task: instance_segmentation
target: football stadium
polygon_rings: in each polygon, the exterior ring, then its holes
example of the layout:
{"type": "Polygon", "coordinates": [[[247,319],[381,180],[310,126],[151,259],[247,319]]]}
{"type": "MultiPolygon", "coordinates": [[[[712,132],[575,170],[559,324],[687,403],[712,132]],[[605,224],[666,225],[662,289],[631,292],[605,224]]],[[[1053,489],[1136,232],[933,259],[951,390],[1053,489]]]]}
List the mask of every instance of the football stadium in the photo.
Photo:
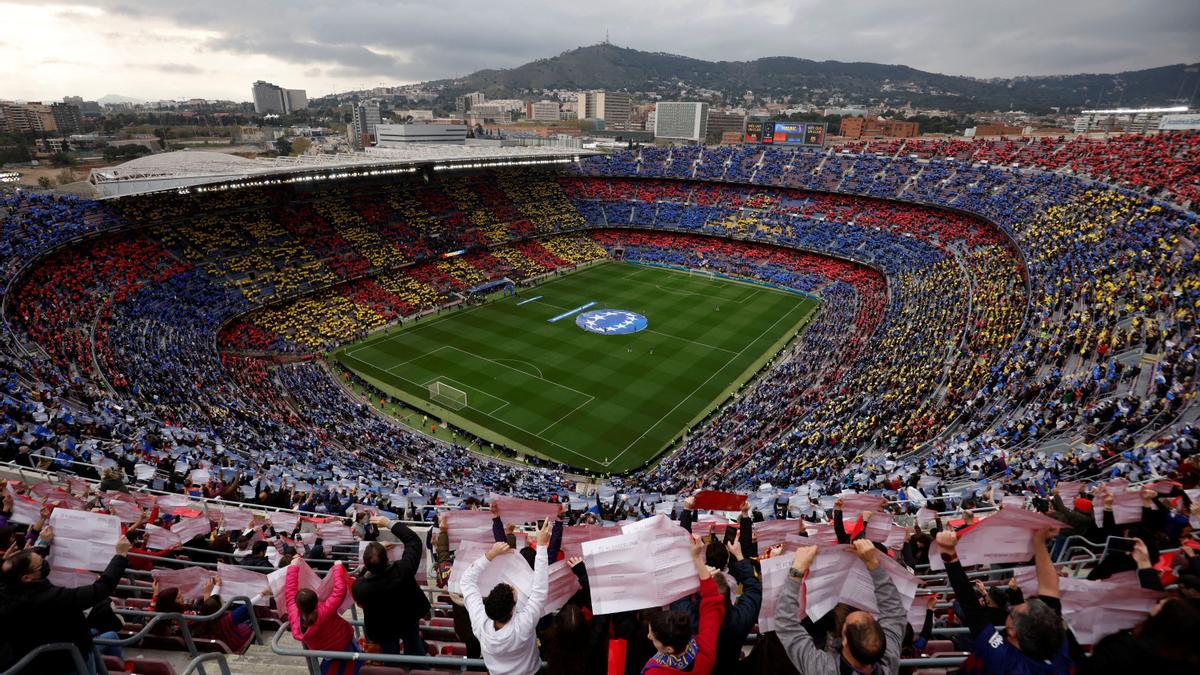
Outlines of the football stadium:
{"type": "Polygon", "coordinates": [[[165,151],[90,171],[91,198],[23,187],[0,191],[0,363],[5,491],[0,517],[0,673],[361,673],[948,673],[1199,672],[1194,634],[1200,629],[1200,429],[1195,426],[1200,275],[1200,131],[831,140],[824,126],[782,130],[733,143],[629,143],[617,149],[414,144],[407,148],[256,158],[198,150],[165,151]]]}

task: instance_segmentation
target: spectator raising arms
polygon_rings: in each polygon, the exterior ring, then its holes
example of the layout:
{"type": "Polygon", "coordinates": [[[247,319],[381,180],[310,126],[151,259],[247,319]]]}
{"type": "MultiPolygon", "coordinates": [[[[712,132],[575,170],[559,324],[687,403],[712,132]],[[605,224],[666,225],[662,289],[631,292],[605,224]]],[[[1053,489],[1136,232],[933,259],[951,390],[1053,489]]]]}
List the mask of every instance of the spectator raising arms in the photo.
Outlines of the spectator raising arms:
{"type": "MultiPolygon", "coordinates": [[[[93,675],[97,672],[91,632],[83,613],[110,596],[118,584],[127,566],[126,556],[131,546],[128,538],[122,537],[116,543],[115,554],[97,581],[90,585],[73,588],[58,587],[49,581],[50,563],[33,549],[25,549],[5,559],[0,569],[0,623],[4,632],[4,642],[10,651],[0,653],[0,668],[8,668],[30,651],[41,645],[68,641],[76,645],[93,675]]],[[[74,673],[73,661],[69,655],[60,652],[39,656],[24,672],[59,673],[74,673]]]]}
{"type": "MultiPolygon", "coordinates": [[[[404,653],[410,655],[426,655],[426,648],[418,627],[419,619],[429,614],[431,604],[416,582],[415,575],[421,557],[423,545],[419,536],[401,522],[390,525],[390,530],[405,547],[401,560],[389,562],[386,548],[378,542],[370,542],[363,553],[363,573],[352,586],[353,599],[364,611],[364,630],[367,638],[379,646],[383,653],[400,654],[400,641],[404,642],[404,653]]],[[[389,522],[386,517],[375,517],[372,522],[382,528],[388,528],[389,522]]]]}
{"type": "Polygon", "coordinates": [[[693,636],[690,617],[687,613],[670,610],[660,610],[651,616],[648,635],[657,652],[642,669],[642,673],[662,675],[687,672],[699,675],[709,675],[713,670],[717,656],[718,635],[726,610],[725,601],[712,575],[712,571],[704,562],[705,543],[699,538],[693,540],[691,554],[700,582],[700,616],[698,629],[693,636]]]}
{"type": "Polygon", "coordinates": [[[476,560],[463,575],[462,586],[465,604],[470,614],[472,630],[482,645],[482,655],[492,675],[530,675],[542,668],[537,646],[536,625],[542,614],[548,589],[548,561],[547,550],[553,526],[547,519],[537,531],[535,560],[532,586],[528,597],[518,599],[514,588],[505,583],[497,584],[485,598],[481,596],[478,580],[485,567],[499,556],[511,553],[513,549],[506,543],[496,542],[484,556],[476,560]]]}
{"type": "Polygon", "coordinates": [[[818,546],[805,546],[796,551],[778,606],[777,633],[793,665],[804,675],[831,674],[846,672],[895,674],[899,672],[899,659],[906,621],[906,613],[897,590],[878,560],[876,547],[869,540],[859,539],[851,547],[867,567],[873,580],[880,619],[876,620],[867,611],[852,611],[844,620],[840,653],[829,653],[818,648],[799,617],[798,597],[804,577],[818,554],[818,546]]]}
{"type": "MultiPolygon", "coordinates": [[[[334,575],[333,590],[323,601],[319,601],[313,589],[299,589],[299,574],[301,558],[297,555],[289,565],[286,581],[286,602],[293,636],[303,644],[306,649],[325,651],[358,652],[351,625],[339,615],[338,610],[347,593],[350,581],[342,562],[335,563],[330,573],[334,575]]],[[[321,666],[321,675],[348,675],[359,672],[362,661],[323,659],[321,666]]]]}

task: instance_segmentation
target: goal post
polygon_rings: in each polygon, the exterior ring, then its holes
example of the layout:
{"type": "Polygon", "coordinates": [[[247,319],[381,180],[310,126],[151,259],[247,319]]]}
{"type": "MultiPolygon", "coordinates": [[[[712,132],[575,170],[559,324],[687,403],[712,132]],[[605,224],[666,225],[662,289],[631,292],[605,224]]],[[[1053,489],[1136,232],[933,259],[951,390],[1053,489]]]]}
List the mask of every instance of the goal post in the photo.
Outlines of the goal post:
{"type": "Polygon", "coordinates": [[[467,396],[466,392],[450,386],[439,380],[433,382],[428,385],[429,394],[431,401],[438,403],[452,410],[456,411],[467,407],[467,396]]]}
{"type": "Polygon", "coordinates": [[[716,280],[716,274],[711,270],[695,268],[689,268],[688,271],[689,275],[695,277],[701,277],[710,280],[716,280]]]}

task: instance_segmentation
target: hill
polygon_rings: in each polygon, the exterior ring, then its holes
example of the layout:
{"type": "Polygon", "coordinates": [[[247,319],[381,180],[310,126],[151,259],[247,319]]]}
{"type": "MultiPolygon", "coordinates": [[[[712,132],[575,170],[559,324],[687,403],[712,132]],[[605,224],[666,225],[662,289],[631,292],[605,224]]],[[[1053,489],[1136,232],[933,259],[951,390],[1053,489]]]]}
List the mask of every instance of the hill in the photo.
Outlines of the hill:
{"type": "Polygon", "coordinates": [[[695,99],[710,91],[719,93],[726,101],[740,101],[748,90],[760,97],[791,96],[791,101],[823,104],[838,96],[852,102],[870,102],[940,108],[962,112],[1017,109],[1043,113],[1054,107],[1077,109],[1093,106],[1169,105],[1182,92],[1191,92],[1200,76],[1200,64],[1181,64],[1115,74],[1086,74],[981,80],[974,78],[926,72],[906,66],[861,62],[817,61],[792,57],[770,57],[747,61],[706,61],[684,56],[600,44],[568,51],[555,57],[537,60],[512,69],[482,70],[460,78],[429,83],[442,86],[444,94],[484,91],[492,98],[537,94],[550,89],[602,89],[636,91],[672,96],[688,93],[695,99]]]}

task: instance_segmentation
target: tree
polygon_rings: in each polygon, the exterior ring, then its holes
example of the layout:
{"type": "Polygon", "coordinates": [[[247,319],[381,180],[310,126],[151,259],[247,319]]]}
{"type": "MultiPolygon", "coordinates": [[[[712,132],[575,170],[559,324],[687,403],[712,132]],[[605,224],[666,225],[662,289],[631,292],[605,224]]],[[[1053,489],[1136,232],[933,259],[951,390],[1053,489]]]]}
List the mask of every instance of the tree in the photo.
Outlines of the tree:
{"type": "Polygon", "coordinates": [[[299,137],[292,139],[290,155],[297,156],[305,154],[311,145],[311,142],[308,138],[299,137]]]}
{"type": "Polygon", "coordinates": [[[37,182],[39,186],[45,189],[50,189],[53,185],[52,179],[47,176],[40,176],[37,182]]]}
{"type": "Polygon", "coordinates": [[[167,146],[166,144],[166,140],[169,134],[169,130],[164,128],[156,128],[153,133],[159,139],[160,148],[165,150],[167,146]]]}
{"type": "Polygon", "coordinates": [[[67,185],[67,184],[75,182],[76,178],[72,170],[68,168],[62,171],[56,176],[55,181],[59,186],[67,185]]]}
{"type": "Polygon", "coordinates": [[[73,165],[76,161],[74,157],[62,151],[60,151],[53,154],[50,159],[51,164],[56,167],[69,166],[73,165]]]}
{"type": "Polygon", "coordinates": [[[274,142],[278,155],[285,156],[292,154],[292,143],[285,137],[281,137],[274,142]]]}

